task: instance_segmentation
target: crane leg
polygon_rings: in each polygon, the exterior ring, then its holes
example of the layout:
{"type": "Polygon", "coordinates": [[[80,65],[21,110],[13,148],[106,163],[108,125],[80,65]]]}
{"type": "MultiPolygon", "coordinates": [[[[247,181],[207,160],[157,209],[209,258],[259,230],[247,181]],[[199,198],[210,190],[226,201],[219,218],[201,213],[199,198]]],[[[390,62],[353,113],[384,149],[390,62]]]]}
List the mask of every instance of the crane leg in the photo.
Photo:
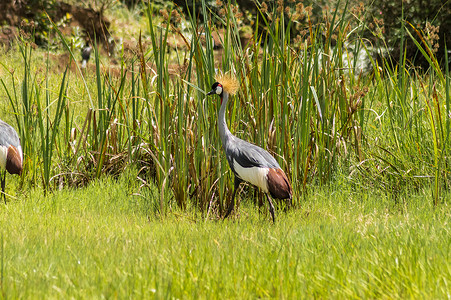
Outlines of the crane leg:
{"type": "Polygon", "coordinates": [[[242,181],[235,176],[234,185],[234,190],[232,196],[231,204],[229,206],[225,216],[224,215],[224,219],[227,218],[232,211],[234,207],[235,201],[235,196],[239,186],[241,182],[242,181]]]}
{"type": "Polygon", "coordinates": [[[5,191],[6,175],[6,170],[3,170],[3,174],[1,176],[0,174],[1,178],[1,183],[2,195],[4,199],[5,205],[6,203],[6,196],[5,191]]]}
{"type": "Polygon", "coordinates": [[[274,223],[275,223],[275,219],[274,208],[273,204],[268,194],[266,194],[269,204],[269,210],[271,214],[273,222],[274,223]]]}

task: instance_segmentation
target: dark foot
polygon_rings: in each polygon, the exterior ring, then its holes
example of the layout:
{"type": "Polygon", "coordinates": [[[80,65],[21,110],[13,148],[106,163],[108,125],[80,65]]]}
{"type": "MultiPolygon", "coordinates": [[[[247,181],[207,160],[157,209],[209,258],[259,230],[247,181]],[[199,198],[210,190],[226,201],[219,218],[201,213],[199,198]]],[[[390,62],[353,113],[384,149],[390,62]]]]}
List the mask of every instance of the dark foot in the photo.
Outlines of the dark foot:
{"type": "Polygon", "coordinates": [[[273,222],[274,224],[275,222],[275,218],[274,207],[272,202],[269,196],[267,195],[269,194],[266,194],[269,204],[269,210],[271,214],[273,222]]]}

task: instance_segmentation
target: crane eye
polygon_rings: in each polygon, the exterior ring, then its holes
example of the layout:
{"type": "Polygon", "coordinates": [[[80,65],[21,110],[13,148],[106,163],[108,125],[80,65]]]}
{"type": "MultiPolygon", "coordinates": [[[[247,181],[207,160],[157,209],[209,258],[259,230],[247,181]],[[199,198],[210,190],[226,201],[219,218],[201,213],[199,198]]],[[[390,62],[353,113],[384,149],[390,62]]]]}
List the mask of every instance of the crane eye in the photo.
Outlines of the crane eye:
{"type": "Polygon", "coordinates": [[[222,93],[222,86],[218,85],[216,88],[215,92],[218,96],[219,95],[222,93]]]}

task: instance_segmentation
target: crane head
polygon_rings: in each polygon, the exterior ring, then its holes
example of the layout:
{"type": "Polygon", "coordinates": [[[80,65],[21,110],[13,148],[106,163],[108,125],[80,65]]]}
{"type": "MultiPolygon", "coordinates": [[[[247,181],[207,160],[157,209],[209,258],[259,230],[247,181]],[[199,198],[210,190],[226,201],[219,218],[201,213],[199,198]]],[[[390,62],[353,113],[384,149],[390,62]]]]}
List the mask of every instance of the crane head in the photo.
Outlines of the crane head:
{"type": "Polygon", "coordinates": [[[223,91],[223,88],[221,84],[217,82],[216,82],[212,85],[212,89],[211,91],[207,93],[207,95],[211,95],[216,94],[221,96],[223,91]]]}
{"type": "Polygon", "coordinates": [[[210,91],[207,95],[217,94],[218,95],[222,98],[224,90],[227,94],[233,95],[238,91],[239,87],[240,86],[238,81],[229,73],[228,73],[223,74],[221,73],[216,76],[215,77],[216,82],[212,85],[212,91],[210,91]]]}

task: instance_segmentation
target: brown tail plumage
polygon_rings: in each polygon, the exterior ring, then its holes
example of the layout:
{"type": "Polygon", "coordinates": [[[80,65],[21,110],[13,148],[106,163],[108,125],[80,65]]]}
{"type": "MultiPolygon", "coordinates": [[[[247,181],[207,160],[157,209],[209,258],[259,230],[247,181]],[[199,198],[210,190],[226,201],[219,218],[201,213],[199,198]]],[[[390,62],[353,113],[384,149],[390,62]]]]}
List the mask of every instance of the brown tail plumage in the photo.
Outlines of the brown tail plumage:
{"type": "Polygon", "coordinates": [[[5,169],[11,174],[19,174],[19,176],[22,172],[22,158],[17,148],[11,145],[8,147],[7,154],[5,169]]]}
{"type": "Polygon", "coordinates": [[[268,190],[272,197],[278,199],[290,199],[291,201],[292,195],[292,188],[286,175],[282,169],[276,169],[270,168],[267,177],[268,190]]]}

